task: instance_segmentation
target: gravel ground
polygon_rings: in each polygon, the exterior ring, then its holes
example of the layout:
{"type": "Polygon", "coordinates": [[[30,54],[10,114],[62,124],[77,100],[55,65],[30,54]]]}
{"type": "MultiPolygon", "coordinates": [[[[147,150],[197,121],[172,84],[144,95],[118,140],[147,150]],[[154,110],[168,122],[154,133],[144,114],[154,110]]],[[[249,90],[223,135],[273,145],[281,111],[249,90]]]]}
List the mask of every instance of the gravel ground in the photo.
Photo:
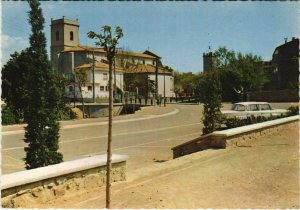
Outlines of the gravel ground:
{"type": "MultiPolygon", "coordinates": [[[[208,150],[196,153],[173,160],[156,164],[150,167],[143,168],[128,172],[127,181],[113,184],[112,189],[111,207],[114,208],[290,208],[299,209],[299,130],[298,126],[291,126],[283,132],[263,137],[259,140],[243,146],[219,150],[208,150]]],[[[81,192],[68,197],[65,196],[42,205],[36,203],[35,208],[105,208],[105,188],[99,188],[98,190],[81,192]]],[[[32,205],[23,207],[34,207],[32,205]]]]}

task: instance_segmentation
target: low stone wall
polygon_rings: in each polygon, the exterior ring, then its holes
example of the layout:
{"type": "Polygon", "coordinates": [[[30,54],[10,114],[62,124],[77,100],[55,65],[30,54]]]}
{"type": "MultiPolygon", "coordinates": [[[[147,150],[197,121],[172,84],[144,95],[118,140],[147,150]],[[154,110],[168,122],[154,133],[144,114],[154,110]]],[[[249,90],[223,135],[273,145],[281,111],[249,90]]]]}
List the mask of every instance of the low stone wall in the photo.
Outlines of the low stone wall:
{"type": "MultiPolygon", "coordinates": [[[[25,208],[33,208],[36,204],[40,204],[57,198],[63,196],[77,192],[80,190],[95,188],[105,185],[106,181],[106,155],[100,155],[81,159],[35,169],[8,174],[1,177],[1,195],[2,207],[7,208],[16,208],[20,207],[25,208]]],[[[125,172],[127,156],[121,155],[113,155],[112,160],[112,173],[111,178],[113,182],[126,180],[125,172]]]]}
{"type": "MultiPolygon", "coordinates": [[[[91,118],[103,117],[107,117],[109,114],[109,108],[108,104],[86,104],[85,103],[84,108],[85,115],[91,118]]],[[[123,109],[123,104],[118,103],[120,104],[115,103],[113,107],[113,115],[115,116],[120,115],[120,114],[123,109]]],[[[77,105],[76,107],[80,109],[82,112],[82,105],[77,105]]]]}
{"type": "Polygon", "coordinates": [[[259,101],[278,102],[294,102],[299,101],[299,89],[291,90],[287,89],[289,90],[280,90],[266,91],[248,92],[247,95],[247,101],[259,101]]]}
{"type": "Polygon", "coordinates": [[[239,146],[259,138],[262,136],[274,133],[274,132],[278,132],[288,126],[293,125],[298,126],[299,116],[291,116],[293,117],[288,117],[280,119],[259,123],[226,130],[222,131],[217,131],[207,135],[205,135],[184,143],[172,148],[173,152],[173,158],[175,158],[196,152],[208,149],[223,149],[230,146],[239,146]]]}

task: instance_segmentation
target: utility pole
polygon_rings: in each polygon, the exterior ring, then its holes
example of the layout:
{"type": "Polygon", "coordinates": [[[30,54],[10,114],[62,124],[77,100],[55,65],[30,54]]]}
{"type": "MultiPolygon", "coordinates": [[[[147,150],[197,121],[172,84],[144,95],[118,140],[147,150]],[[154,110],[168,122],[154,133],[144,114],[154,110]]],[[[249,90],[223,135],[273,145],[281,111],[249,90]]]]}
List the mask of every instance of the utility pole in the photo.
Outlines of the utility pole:
{"type": "Polygon", "coordinates": [[[166,105],[166,101],[165,88],[165,76],[166,72],[165,71],[165,67],[164,70],[164,108],[166,105]]]}
{"type": "Polygon", "coordinates": [[[76,99],[76,84],[75,86],[76,82],[76,79],[74,73],[72,75],[73,79],[73,83],[74,81],[73,86],[74,86],[73,91],[74,106],[74,109],[76,107],[75,103],[76,99]]]}
{"type": "Polygon", "coordinates": [[[93,59],[92,57],[93,61],[92,71],[93,77],[93,103],[95,103],[95,60],[94,49],[93,51],[93,59]]]}
{"type": "Polygon", "coordinates": [[[116,71],[115,67],[116,65],[115,64],[116,60],[114,56],[114,62],[113,60],[114,64],[114,82],[113,89],[114,87],[113,92],[113,99],[115,102],[116,92],[117,87],[116,82],[116,71]]]}
{"type": "Polygon", "coordinates": [[[156,102],[157,104],[158,98],[158,58],[156,59],[156,63],[155,78],[155,96],[156,102]]]}

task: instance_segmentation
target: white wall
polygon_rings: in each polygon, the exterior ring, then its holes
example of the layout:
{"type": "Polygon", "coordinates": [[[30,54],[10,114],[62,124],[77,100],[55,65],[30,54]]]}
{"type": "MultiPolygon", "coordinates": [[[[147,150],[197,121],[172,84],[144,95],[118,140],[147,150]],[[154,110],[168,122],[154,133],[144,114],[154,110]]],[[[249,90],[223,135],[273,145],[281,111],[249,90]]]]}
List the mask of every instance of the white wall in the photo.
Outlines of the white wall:
{"type": "MultiPolygon", "coordinates": [[[[98,98],[107,98],[109,97],[108,86],[108,71],[102,70],[95,70],[95,97],[98,98]],[[107,75],[107,80],[105,80],[104,74],[106,73],[107,75]],[[99,88],[102,87],[102,89],[99,88]]],[[[82,93],[84,98],[92,98],[93,96],[92,85],[93,87],[92,78],[92,70],[89,70],[87,77],[88,77],[88,81],[84,87],[82,87],[82,93]],[[91,87],[90,91],[88,87],[89,86],[91,87]]],[[[116,72],[116,81],[117,87],[119,87],[122,91],[123,89],[123,83],[124,85],[123,78],[123,72],[116,72]]],[[[73,91],[69,92],[69,85],[66,89],[66,91],[69,97],[73,98],[74,97],[74,93],[73,91]]],[[[78,86],[77,88],[76,86],[75,91],[76,98],[81,98],[81,96],[78,86]]],[[[113,76],[113,83],[114,81],[114,74],[113,76]]]]}
{"type": "MultiPolygon", "coordinates": [[[[175,97],[174,88],[174,80],[173,76],[169,75],[165,75],[159,74],[158,77],[158,94],[162,96],[163,98],[164,94],[164,80],[165,82],[165,97],[175,97]]],[[[155,74],[151,74],[150,76],[149,74],[149,79],[155,81],[155,74]]]]}

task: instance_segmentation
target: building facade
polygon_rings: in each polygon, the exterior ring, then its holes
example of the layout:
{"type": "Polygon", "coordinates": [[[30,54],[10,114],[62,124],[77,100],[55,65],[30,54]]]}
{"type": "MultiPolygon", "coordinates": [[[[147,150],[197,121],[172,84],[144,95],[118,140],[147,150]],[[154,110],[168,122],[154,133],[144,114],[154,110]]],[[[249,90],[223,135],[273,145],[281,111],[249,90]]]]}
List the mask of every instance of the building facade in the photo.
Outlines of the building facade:
{"type": "MultiPolygon", "coordinates": [[[[95,97],[104,98],[108,96],[107,81],[103,79],[108,75],[108,68],[106,56],[106,52],[101,48],[80,45],[79,30],[80,25],[78,20],[71,20],[64,18],[56,20],[51,19],[51,61],[55,70],[66,75],[70,78],[74,77],[74,69],[82,68],[88,71],[88,81],[86,87],[83,87],[84,91],[83,97],[88,98],[91,96],[95,95],[95,97]],[[90,84],[94,82],[91,80],[93,65],[95,70],[95,92],[94,94],[90,84]]],[[[119,91],[125,91],[124,87],[124,79],[127,73],[126,68],[136,65],[155,66],[160,59],[160,57],[149,51],[145,51],[144,53],[138,53],[121,50],[117,50],[115,60],[114,69],[116,69],[116,79],[117,77],[116,86],[119,91]]],[[[77,88],[72,85],[66,88],[66,90],[69,97],[81,97],[77,88]]],[[[158,79],[158,90],[160,91],[165,85],[161,79],[158,79]]],[[[161,71],[159,74],[158,78],[164,75],[161,71]]],[[[172,82],[172,79],[168,80],[172,82]]]]}
{"type": "MultiPolygon", "coordinates": [[[[82,97],[84,98],[91,99],[94,97],[93,94],[95,94],[95,98],[96,100],[94,101],[99,101],[99,99],[108,99],[109,95],[108,90],[108,64],[96,62],[95,64],[85,64],[74,68],[75,71],[80,69],[86,71],[87,76],[87,80],[85,84],[82,88],[82,94],[80,91],[79,87],[76,86],[75,83],[69,85],[67,91],[68,97],[77,99],[82,97]],[[94,68],[94,72],[93,74],[93,70],[94,68]]],[[[112,78],[116,85],[117,94],[123,91],[123,82],[124,80],[123,69],[117,68],[113,69],[115,70],[112,78]]]]}
{"type": "Polygon", "coordinates": [[[153,65],[140,64],[136,65],[131,65],[125,69],[125,79],[126,89],[132,92],[137,92],[137,96],[138,95],[145,98],[150,97],[156,97],[156,88],[155,84],[157,79],[158,86],[157,87],[157,97],[159,98],[164,97],[168,98],[175,97],[174,88],[174,72],[173,72],[161,67],[157,67],[153,65]]]}
{"type": "Polygon", "coordinates": [[[286,39],[284,44],[279,46],[275,49],[272,57],[272,61],[274,68],[274,72],[278,73],[277,74],[277,78],[278,88],[281,89],[293,89],[298,88],[299,84],[299,39],[294,37],[293,37],[291,41],[289,41],[286,39]]]}

